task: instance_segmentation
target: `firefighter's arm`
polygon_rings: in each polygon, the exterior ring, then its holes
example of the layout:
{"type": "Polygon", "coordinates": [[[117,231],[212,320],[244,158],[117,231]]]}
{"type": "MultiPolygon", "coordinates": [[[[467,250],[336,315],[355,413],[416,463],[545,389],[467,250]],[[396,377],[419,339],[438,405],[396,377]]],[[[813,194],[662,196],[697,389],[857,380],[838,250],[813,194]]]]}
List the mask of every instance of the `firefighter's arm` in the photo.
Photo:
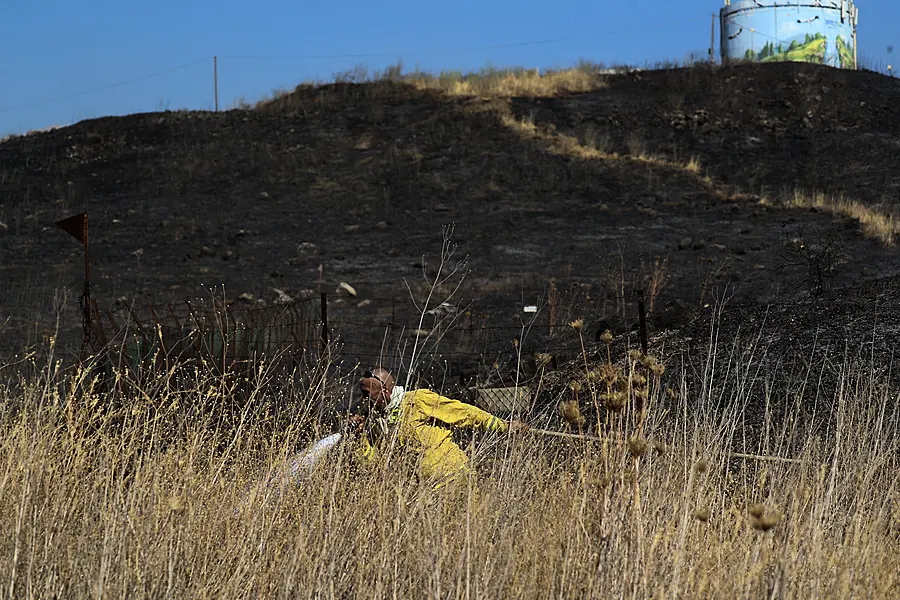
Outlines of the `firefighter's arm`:
{"type": "Polygon", "coordinates": [[[420,406],[424,413],[450,426],[464,428],[474,428],[486,431],[494,431],[503,432],[508,429],[508,423],[501,419],[477,407],[438,394],[429,390],[417,390],[415,400],[420,406]]]}

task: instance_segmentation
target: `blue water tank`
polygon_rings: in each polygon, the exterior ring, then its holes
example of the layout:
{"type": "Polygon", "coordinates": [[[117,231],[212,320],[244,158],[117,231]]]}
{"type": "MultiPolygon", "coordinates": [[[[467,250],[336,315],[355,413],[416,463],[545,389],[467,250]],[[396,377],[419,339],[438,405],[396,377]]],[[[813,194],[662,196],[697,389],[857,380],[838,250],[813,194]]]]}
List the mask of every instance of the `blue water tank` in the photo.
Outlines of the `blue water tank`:
{"type": "Polygon", "coordinates": [[[856,29],[858,22],[858,10],[852,0],[726,0],[726,6],[720,11],[721,29],[721,53],[725,63],[739,61],[767,62],[788,61],[812,62],[842,68],[855,69],[857,64],[856,55],[856,29]]]}

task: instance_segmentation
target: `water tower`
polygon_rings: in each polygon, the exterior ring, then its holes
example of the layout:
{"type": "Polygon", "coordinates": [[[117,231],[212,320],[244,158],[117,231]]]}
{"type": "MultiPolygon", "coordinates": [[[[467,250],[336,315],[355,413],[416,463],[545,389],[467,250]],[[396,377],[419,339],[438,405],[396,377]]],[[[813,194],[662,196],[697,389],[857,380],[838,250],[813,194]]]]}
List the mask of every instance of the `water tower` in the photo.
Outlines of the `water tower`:
{"type": "Polygon", "coordinates": [[[789,61],[810,62],[854,70],[857,66],[856,33],[858,21],[858,10],[853,0],[727,0],[720,13],[721,33],[721,54],[725,63],[739,61],[768,62],[789,61]]]}

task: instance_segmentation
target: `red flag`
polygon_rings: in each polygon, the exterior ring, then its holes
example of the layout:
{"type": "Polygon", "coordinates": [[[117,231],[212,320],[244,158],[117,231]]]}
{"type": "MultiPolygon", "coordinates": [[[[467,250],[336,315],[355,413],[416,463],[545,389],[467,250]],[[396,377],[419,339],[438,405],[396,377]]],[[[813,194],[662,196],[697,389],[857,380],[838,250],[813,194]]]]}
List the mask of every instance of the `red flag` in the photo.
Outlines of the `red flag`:
{"type": "Polygon", "coordinates": [[[86,211],[57,222],[56,225],[80,241],[83,245],[87,245],[88,241],[88,217],[86,211]]]}

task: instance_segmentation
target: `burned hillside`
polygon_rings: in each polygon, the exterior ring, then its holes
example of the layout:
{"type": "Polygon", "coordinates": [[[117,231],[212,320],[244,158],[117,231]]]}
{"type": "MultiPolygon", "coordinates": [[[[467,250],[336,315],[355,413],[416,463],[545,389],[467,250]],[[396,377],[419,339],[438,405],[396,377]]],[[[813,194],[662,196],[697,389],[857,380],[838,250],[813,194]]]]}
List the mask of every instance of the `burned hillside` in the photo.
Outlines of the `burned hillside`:
{"type": "MultiPolygon", "coordinates": [[[[429,287],[423,277],[437,273],[443,224],[454,223],[455,260],[467,256],[463,283],[450,303],[460,309],[469,329],[519,326],[523,304],[546,305],[549,281],[573,299],[562,304],[555,326],[571,318],[605,319],[626,330],[635,320],[634,292],[655,293],[650,310],[660,329],[682,326],[723,287],[739,301],[787,301],[896,272],[900,260],[893,246],[897,182],[898,82],[873,73],[840,71],[802,63],[647,71],[595,76],[589,91],[485,96],[452,95],[414,80],[308,86],[251,110],[152,113],[85,121],[66,128],[12,139],[0,144],[0,220],[8,227],[0,237],[4,353],[47,338],[55,327],[54,304],[61,306],[61,342],[77,345],[80,327],[74,300],[81,288],[81,255],[52,222],[84,209],[90,213],[93,292],[103,308],[189,299],[217,294],[246,303],[271,305],[282,293],[295,298],[329,294],[329,318],[349,364],[368,361],[385,345],[385,331],[414,330],[419,322],[411,296],[421,302],[429,287]],[[53,298],[57,287],[72,290],[67,300],[53,298]]],[[[539,326],[551,327],[542,311],[539,326]]]]}

